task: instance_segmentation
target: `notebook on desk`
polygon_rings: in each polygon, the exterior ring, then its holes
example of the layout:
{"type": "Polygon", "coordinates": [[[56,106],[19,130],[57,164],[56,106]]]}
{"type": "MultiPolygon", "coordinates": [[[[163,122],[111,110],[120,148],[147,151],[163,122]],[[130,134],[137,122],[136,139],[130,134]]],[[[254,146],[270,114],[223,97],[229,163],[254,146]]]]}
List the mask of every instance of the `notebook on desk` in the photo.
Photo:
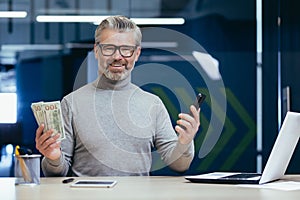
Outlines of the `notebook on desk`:
{"type": "Polygon", "coordinates": [[[281,178],[284,175],[294,151],[299,139],[300,133],[300,113],[292,112],[287,112],[287,114],[282,125],[272,150],[262,174],[255,173],[235,172],[214,172],[205,174],[189,176],[184,177],[191,182],[204,183],[216,183],[239,184],[262,184],[277,180],[281,178]]]}

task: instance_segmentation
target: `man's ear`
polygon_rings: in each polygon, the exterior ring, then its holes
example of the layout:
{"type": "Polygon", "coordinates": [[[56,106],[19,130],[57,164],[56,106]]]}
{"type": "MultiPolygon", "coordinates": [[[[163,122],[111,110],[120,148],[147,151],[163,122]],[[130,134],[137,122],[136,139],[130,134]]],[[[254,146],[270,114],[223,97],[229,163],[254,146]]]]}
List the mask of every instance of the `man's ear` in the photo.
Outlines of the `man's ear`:
{"type": "Polygon", "coordinates": [[[94,53],[95,59],[98,59],[98,52],[99,48],[96,47],[98,47],[97,44],[94,44],[94,53]]]}
{"type": "Polygon", "coordinates": [[[141,46],[137,47],[136,51],[135,55],[136,54],[135,58],[135,62],[137,62],[141,53],[141,47],[139,47],[141,46]]]}

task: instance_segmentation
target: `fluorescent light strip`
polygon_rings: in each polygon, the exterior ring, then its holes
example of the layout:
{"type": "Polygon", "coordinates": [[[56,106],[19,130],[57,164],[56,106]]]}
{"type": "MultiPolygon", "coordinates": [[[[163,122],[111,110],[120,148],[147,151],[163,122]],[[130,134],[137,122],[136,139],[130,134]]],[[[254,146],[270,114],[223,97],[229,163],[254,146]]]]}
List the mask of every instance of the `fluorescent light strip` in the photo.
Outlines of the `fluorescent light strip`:
{"type": "MultiPolygon", "coordinates": [[[[178,43],[176,42],[163,42],[159,41],[161,42],[142,42],[141,46],[143,47],[141,48],[176,48],[178,47],[178,43]]],[[[64,46],[67,48],[78,48],[82,49],[86,48],[88,49],[92,49],[94,44],[92,43],[68,43],[64,46]]]]}
{"type": "Polygon", "coordinates": [[[142,42],[142,47],[145,48],[176,48],[178,47],[178,43],[176,42],[142,42]]]}
{"type": "Polygon", "coordinates": [[[33,50],[59,50],[63,49],[63,45],[57,44],[14,44],[10,45],[1,45],[1,50],[4,51],[16,51],[33,50]]]}
{"type": "MultiPolygon", "coordinates": [[[[91,15],[93,16],[83,15],[38,15],[35,19],[39,22],[84,22],[93,23],[97,25],[104,19],[108,17],[109,16],[102,16],[104,15],[99,16],[91,15]]],[[[185,23],[185,22],[184,18],[131,18],[136,24],[141,25],[181,25],[185,23]]]]}
{"type": "Polygon", "coordinates": [[[136,24],[143,25],[181,25],[185,23],[185,22],[184,18],[131,18],[136,24]]]}
{"type": "Polygon", "coordinates": [[[38,15],[36,18],[37,21],[40,22],[88,22],[90,23],[99,22],[108,17],[109,16],[97,16],[91,15],[93,16],[83,15],[38,15]]]}
{"type": "Polygon", "coordinates": [[[25,11],[0,11],[0,18],[25,18],[27,16],[27,12],[25,11]]]}

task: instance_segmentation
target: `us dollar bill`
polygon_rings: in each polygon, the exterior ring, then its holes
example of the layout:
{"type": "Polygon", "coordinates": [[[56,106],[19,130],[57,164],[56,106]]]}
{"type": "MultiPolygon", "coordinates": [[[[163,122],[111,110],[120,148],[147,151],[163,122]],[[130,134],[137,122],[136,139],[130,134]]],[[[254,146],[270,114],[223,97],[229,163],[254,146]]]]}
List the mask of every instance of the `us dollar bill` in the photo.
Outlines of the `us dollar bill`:
{"type": "Polygon", "coordinates": [[[38,124],[39,125],[43,124],[45,125],[44,130],[44,132],[53,129],[53,135],[60,133],[60,138],[57,140],[61,140],[65,138],[64,124],[63,121],[60,101],[44,102],[40,102],[32,103],[31,106],[33,113],[38,124]]]}
{"type": "Polygon", "coordinates": [[[45,123],[44,115],[42,110],[42,106],[43,102],[35,102],[37,103],[32,103],[31,106],[31,110],[32,108],[33,113],[38,124],[39,125],[43,123],[45,123]]]}

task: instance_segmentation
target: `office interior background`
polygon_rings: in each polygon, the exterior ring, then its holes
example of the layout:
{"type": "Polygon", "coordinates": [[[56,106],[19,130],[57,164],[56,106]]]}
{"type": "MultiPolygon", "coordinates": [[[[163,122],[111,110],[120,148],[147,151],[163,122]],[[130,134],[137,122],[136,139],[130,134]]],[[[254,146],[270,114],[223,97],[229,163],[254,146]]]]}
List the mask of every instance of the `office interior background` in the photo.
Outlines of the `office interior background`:
{"type": "MultiPolygon", "coordinates": [[[[92,52],[95,24],[91,22],[46,22],[38,20],[38,16],[62,15],[82,18],[87,15],[102,16],[119,14],[138,19],[151,18],[150,24],[139,24],[144,34],[142,55],[136,65],[136,71],[147,63],[167,67],[177,71],[187,80],[196,93],[201,91],[208,96],[201,109],[201,127],[195,139],[195,157],[190,168],[185,174],[196,174],[209,171],[246,171],[251,172],[262,171],[278,133],[281,124],[287,111],[300,112],[300,86],[299,81],[300,67],[300,29],[299,25],[300,17],[300,2],[295,0],[152,0],[0,0],[0,11],[26,11],[26,16],[15,18],[4,16],[0,18],[0,143],[1,150],[0,176],[12,176],[13,156],[13,147],[18,144],[36,151],[34,141],[37,125],[30,107],[32,102],[61,100],[63,96],[91,80],[97,74],[96,68],[90,58],[92,52]],[[218,85],[218,81],[210,80],[206,73],[198,73],[194,67],[199,65],[193,55],[193,51],[204,51],[218,61],[218,65],[224,87],[225,92],[220,95],[226,99],[226,110],[218,109],[218,106],[211,107],[213,102],[218,105],[218,98],[211,95],[208,85],[218,85]],[[212,116],[225,116],[220,136],[210,152],[203,157],[199,156],[199,151],[205,140],[210,125],[214,128],[214,122],[210,120],[212,116]],[[161,24],[154,24],[156,18],[177,18],[184,19],[184,23],[172,24],[158,20],[161,24]],[[200,44],[203,49],[198,49],[195,43],[200,44]],[[177,36],[182,34],[182,40],[177,40],[177,36]],[[90,72],[90,66],[94,66],[94,71],[90,72]]],[[[141,70],[142,78],[135,81],[151,80],[146,84],[141,85],[142,88],[161,97],[169,112],[173,123],[175,123],[179,112],[178,91],[181,98],[185,99],[185,88],[177,85],[175,89],[151,81],[155,72],[143,74],[141,70]]],[[[297,146],[287,171],[289,173],[299,173],[300,146],[297,146]]],[[[160,165],[159,160],[153,162],[152,175],[180,175],[173,172],[167,167],[154,167],[160,165]]],[[[160,77],[176,83],[176,78],[162,73],[160,77]]]]}

